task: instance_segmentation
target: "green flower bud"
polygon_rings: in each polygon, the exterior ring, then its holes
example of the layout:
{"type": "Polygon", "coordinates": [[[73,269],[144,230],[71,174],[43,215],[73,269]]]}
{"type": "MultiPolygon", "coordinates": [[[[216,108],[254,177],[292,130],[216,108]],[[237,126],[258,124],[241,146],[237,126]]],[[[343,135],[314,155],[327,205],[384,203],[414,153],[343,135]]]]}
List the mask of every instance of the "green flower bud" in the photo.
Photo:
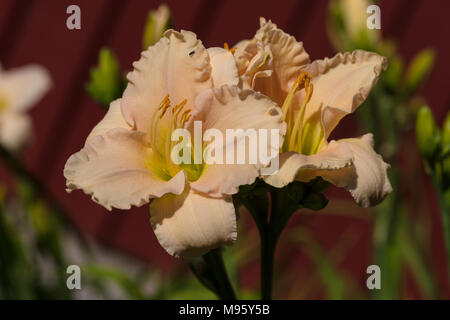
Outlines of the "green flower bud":
{"type": "Polygon", "coordinates": [[[416,138],[419,150],[423,157],[427,160],[431,160],[433,157],[439,145],[440,139],[440,135],[439,130],[436,124],[432,113],[429,107],[425,106],[420,108],[417,114],[416,125],[416,138]]]}
{"type": "Polygon", "coordinates": [[[162,36],[166,30],[171,28],[171,15],[170,10],[167,5],[163,4],[158,7],[158,10],[153,10],[149,12],[145,27],[144,26],[143,43],[143,48],[146,49],[150,46],[154,45],[162,36]]]}
{"type": "Polygon", "coordinates": [[[442,144],[445,149],[446,146],[450,147],[450,111],[449,111],[446,116],[443,126],[442,131],[442,144]]]}
{"type": "Polygon", "coordinates": [[[387,86],[393,90],[396,90],[401,82],[401,79],[403,74],[403,70],[404,68],[402,59],[398,57],[393,57],[395,58],[390,59],[389,66],[387,70],[385,71],[384,78],[387,86]]]}
{"type": "Polygon", "coordinates": [[[114,100],[121,97],[124,87],[124,82],[120,70],[119,62],[111,50],[107,48],[103,48],[100,52],[98,65],[90,70],[90,79],[86,87],[87,91],[94,100],[104,106],[108,106],[114,100]]]}
{"type": "Polygon", "coordinates": [[[446,176],[450,178],[450,112],[448,112],[442,128],[442,151],[444,159],[443,160],[443,171],[446,176]]]}
{"type": "Polygon", "coordinates": [[[406,88],[408,93],[411,94],[415,92],[426,79],[430,73],[434,66],[435,60],[435,52],[431,49],[424,49],[416,55],[410,65],[407,72],[406,79],[406,88]]]}

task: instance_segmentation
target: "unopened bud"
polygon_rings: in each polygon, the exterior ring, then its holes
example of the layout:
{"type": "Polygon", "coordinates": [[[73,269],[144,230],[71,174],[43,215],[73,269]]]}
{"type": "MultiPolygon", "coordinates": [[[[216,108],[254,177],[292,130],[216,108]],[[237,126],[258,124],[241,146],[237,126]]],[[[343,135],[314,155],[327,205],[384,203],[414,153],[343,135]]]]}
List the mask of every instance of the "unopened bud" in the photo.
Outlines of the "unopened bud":
{"type": "Polygon", "coordinates": [[[167,5],[163,4],[158,7],[157,11],[156,9],[149,12],[148,16],[144,30],[143,39],[143,48],[145,49],[159,41],[162,36],[167,29],[171,28],[171,15],[170,10],[167,5]]]}
{"type": "Polygon", "coordinates": [[[428,160],[433,157],[437,149],[439,144],[440,136],[439,130],[436,124],[432,113],[429,107],[425,106],[420,108],[417,114],[416,125],[416,138],[419,150],[423,157],[428,160]]]}

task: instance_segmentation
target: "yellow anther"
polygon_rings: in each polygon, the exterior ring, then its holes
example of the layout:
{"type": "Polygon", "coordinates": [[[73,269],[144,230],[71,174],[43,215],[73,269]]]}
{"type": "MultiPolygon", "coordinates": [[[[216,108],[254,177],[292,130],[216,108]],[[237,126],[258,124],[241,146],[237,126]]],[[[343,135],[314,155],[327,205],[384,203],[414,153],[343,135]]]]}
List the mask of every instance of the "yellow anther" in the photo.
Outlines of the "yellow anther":
{"type": "Polygon", "coordinates": [[[310,74],[306,72],[302,72],[297,78],[292,86],[291,90],[285,100],[282,106],[283,121],[284,120],[286,120],[288,113],[289,109],[290,110],[295,93],[303,88],[308,88],[312,77],[310,74]]]}
{"type": "Polygon", "coordinates": [[[180,103],[174,107],[173,106],[172,113],[173,114],[175,115],[178,112],[186,105],[187,101],[186,99],[184,100],[180,103]]]}
{"type": "Polygon", "coordinates": [[[183,109],[187,102],[186,98],[185,100],[184,100],[173,108],[172,110],[173,116],[173,124],[176,128],[177,127],[178,121],[178,117],[180,113],[183,109]]]}
{"type": "Polygon", "coordinates": [[[224,44],[224,49],[228,50],[229,51],[233,54],[234,54],[237,48],[234,47],[230,49],[228,44],[226,41],[224,44]]]}
{"type": "Polygon", "coordinates": [[[159,108],[158,106],[158,111],[160,111],[159,119],[160,118],[162,118],[170,106],[170,102],[169,95],[166,95],[164,99],[161,102],[159,108]]]}
{"type": "Polygon", "coordinates": [[[181,115],[180,123],[180,127],[183,126],[186,121],[187,123],[187,119],[185,119],[189,116],[190,118],[190,115],[191,109],[188,109],[184,111],[181,115]]]}
{"type": "Polygon", "coordinates": [[[159,108],[158,106],[158,110],[162,109],[163,108],[168,104],[170,104],[170,101],[169,94],[167,94],[160,103],[159,108]]]}

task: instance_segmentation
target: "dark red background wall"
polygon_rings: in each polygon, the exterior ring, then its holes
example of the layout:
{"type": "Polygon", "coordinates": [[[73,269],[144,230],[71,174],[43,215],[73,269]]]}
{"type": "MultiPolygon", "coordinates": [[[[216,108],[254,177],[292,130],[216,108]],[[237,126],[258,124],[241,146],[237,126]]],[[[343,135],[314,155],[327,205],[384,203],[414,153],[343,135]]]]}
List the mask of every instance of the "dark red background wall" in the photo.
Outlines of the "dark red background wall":
{"type": "MultiPolygon", "coordinates": [[[[84,232],[140,258],[166,266],[171,265],[174,259],[167,255],[157,243],[150,226],[147,206],[126,212],[116,210],[109,214],[80,191],[68,195],[65,191],[65,180],[62,174],[64,164],[68,157],[83,146],[85,138],[95,124],[102,118],[104,111],[89,98],[84,89],[89,69],[96,62],[98,50],[103,46],[109,46],[116,52],[125,73],[140,56],[142,31],[148,10],[157,7],[161,1],[65,0],[1,0],[0,5],[0,61],[5,68],[17,67],[30,63],[39,63],[50,71],[54,84],[53,89],[31,112],[35,127],[34,142],[25,154],[23,159],[30,170],[36,174],[65,206],[74,224],[84,232]],[[82,29],[71,31],[66,28],[66,9],[72,3],[81,7],[82,29]]],[[[252,37],[258,26],[258,17],[263,16],[271,20],[303,42],[312,59],[335,55],[327,37],[325,26],[328,1],[295,0],[271,1],[253,1],[233,0],[227,1],[192,0],[188,1],[167,1],[173,13],[175,27],[194,31],[206,46],[222,46],[225,41],[232,44],[244,38],[252,37]]],[[[433,47],[437,52],[437,65],[422,92],[441,123],[450,105],[449,75],[450,71],[450,24],[448,20],[450,1],[422,1],[386,0],[381,2],[382,28],[384,35],[396,39],[401,53],[408,61],[423,47],[433,47]]],[[[367,223],[357,225],[363,239],[352,248],[352,257],[347,268],[363,277],[365,271],[359,265],[366,264],[370,257],[371,226],[367,223]]],[[[353,221],[340,218],[325,217],[316,220],[314,227],[325,246],[338,237],[342,228],[353,221]]],[[[441,265],[438,269],[445,273],[445,262],[441,263],[443,255],[439,226],[434,228],[437,260],[441,265]]],[[[342,131],[351,134],[353,129],[351,123],[342,131]]],[[[7,179],[7,174],[0,164],[1,177],[7,179]]],[[[437,216],[437,209],[434,203],[433,215],[437,216]]],[[[429,189],[432,203],[435,197],[429,189]]]]}

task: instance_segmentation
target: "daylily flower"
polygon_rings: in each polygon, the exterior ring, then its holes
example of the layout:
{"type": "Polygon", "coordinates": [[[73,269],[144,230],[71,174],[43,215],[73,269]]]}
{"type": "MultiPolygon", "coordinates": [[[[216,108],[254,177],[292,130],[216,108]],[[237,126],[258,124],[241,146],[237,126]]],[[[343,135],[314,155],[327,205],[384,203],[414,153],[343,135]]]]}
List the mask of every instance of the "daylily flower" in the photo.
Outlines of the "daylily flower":
{"type": "Polygon", "coordinates": [[[26,111],[38,102],[41,98],[49,89],[51,85],[50,77],[47,71],[39,65],[31,65],[20,68],[5,71],[0,67],[0,143],[13,152],[22,148],[30,138],[32,126],[30,118],[26,111]]]}
{"type": "Polygon", "coordinates": [[[235,56],[243,87],[249,87],[266,95],[282,107],[283,117],[287,124],[287,131],[280,157],[280,169],[276,174],[264,177],[266,182],[276,187],[283,187],[294,180],[307,181],[319,176],[337,186],[346,188],[361,206],[366,207],[380,203],[392,190],[386,171],[389,167],[373,149],[373,137],[370,133],[360,137],[327,142],[330,134],[344,116],[355,111],[366,98],[378,79],[380,74],[387,66],[387,60],[377,54],[358,50],[352,53],[340,53],[331,59],[317,60],[311,63],[302,43],[279,29],[271,22],[261,18],[261,26],[253,39],[240,42],[236,47],[235,56]]]}
{"type": "MultiPolygon", "coordinates": [[[[193,120],[202,121],[203,131],[213,128],[225,133],[226,129],[269,128],[279,129],[281,142],[285,131],[285,124],[281,119],[281,109],[268,98],[251,90],[241,90],[236,85],[239,80],[233,55],[223,48],[213,48],[206,50],[193,32],[168,30],[158,43],[144,51],[140,60],[133,64],[134,70],[128,74],[129,83],[122,98],[111,103],[108,113],[89,135],[83,148],[68,159],[64,170],[68,192],[79,189],[92,196],[93,200],[109,210],[113,207],[123,209],[146,204],[152,200],[150,206],[151,224],[160,243],[170,254],[179,257],[198,256],[220,245],[233,243],[236,238],[236,217],[231,195],[237,193],[240,185],[252,183],[260,174],[260,168],[270,163],[270,158],[267,163],[226,165],[212,164],[176,164],[171,161],[170,153],[174,144],[171,140],[171,134],[177,127],[193,131],[193,120]]],[[[201,147],[203,151],[208,144],[204,143],[201,147]]]]}

